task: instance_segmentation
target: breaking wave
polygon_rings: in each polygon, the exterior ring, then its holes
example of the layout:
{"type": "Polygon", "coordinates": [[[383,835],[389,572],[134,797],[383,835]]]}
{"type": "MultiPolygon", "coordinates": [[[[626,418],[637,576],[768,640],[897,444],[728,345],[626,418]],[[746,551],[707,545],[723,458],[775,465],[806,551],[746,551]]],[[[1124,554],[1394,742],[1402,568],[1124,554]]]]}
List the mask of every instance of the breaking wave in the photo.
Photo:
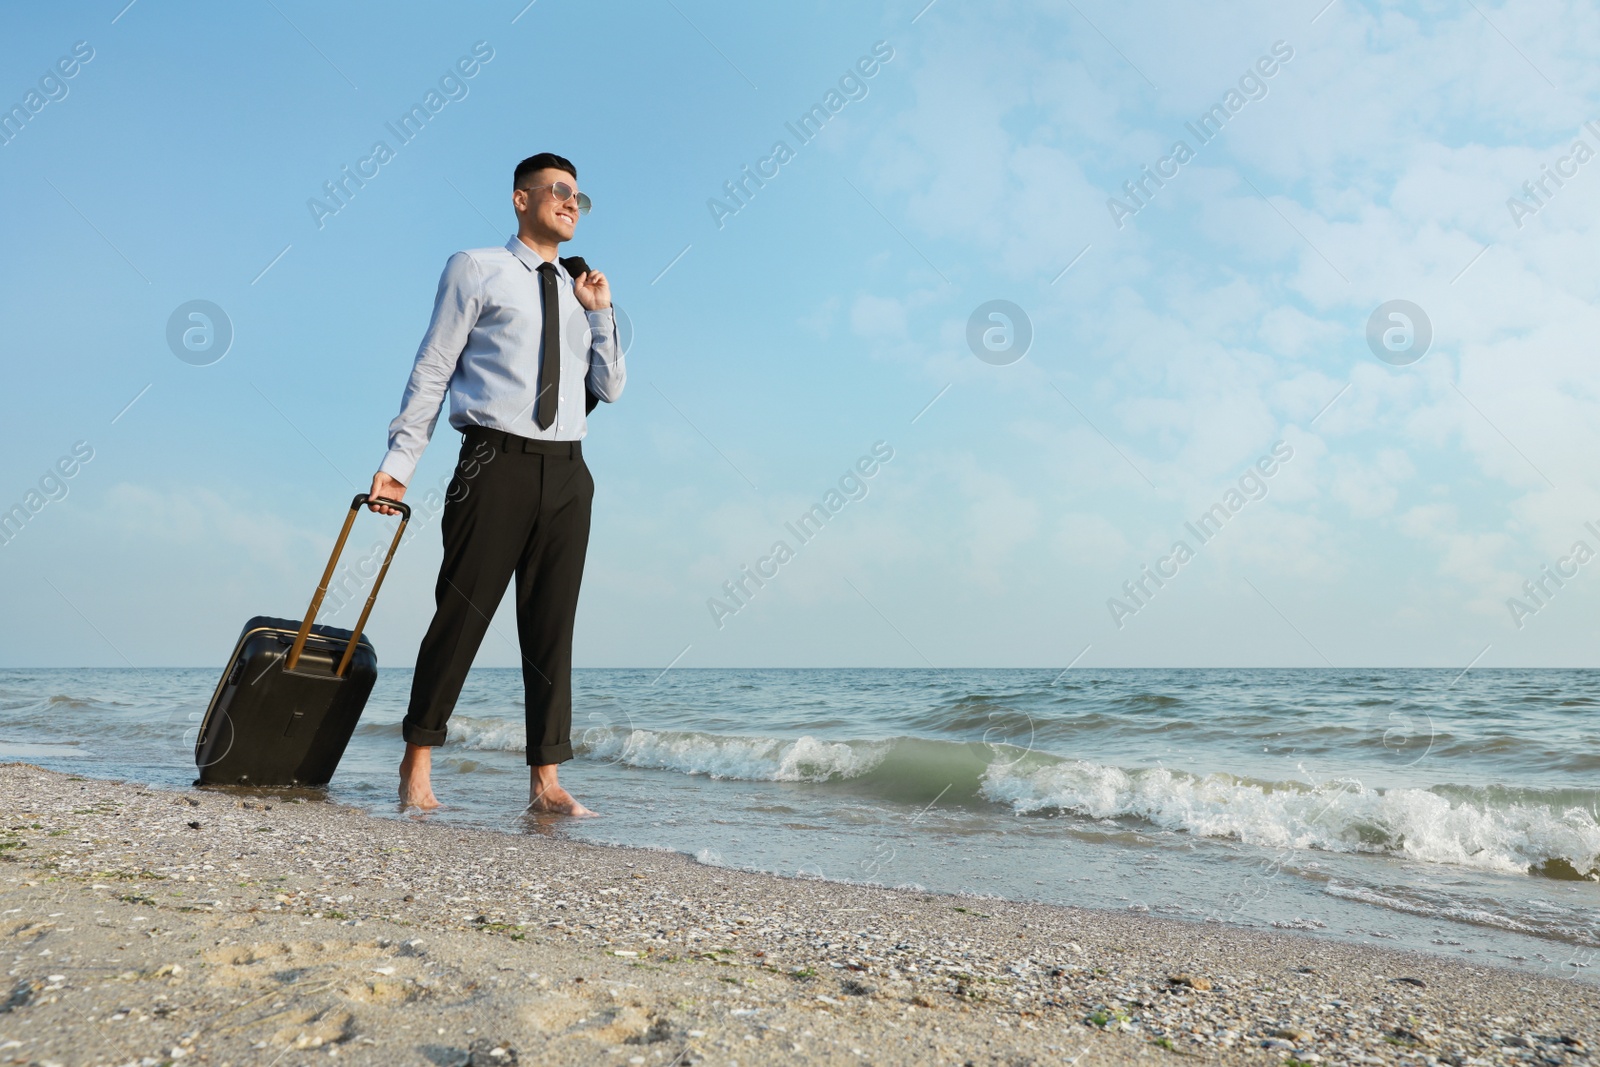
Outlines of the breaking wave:
{"type": "MultiPolygon", "coordinates": [[[[1127,768],[984,742],[902,737],[874,740],[726,735],[692,731],[630,729],[607,724],[574,729],[575,746],[583,759],[720,779],[801,783],[843,788],[898,802],[925,803],[939,793],[942,808],[1005,806],[1018,815],[1055,815],[1124,823],[1263,847],[1382,854],[1416,861],[1569,879],[1600,879],[1600,790],[1481,787],[1441,784],[1423,788],[1377,788],[1350,777],[1315,783],[1253,779],[1220,771],[1202,775],[1164,768],[1127,768]]],[[[521,723],[458,717],[451,723],[451,743],[469,750],[525,751],[525,737],[521,723]]]]}
{"type": "Polygon", "coordinates": [[[1010,805],[1017,813],[1062,812],[1098,819],[1136,819],[1163,829],[1269,847],[1389,854],[1425,863],[1453,864],[1562,878],[1600,879],[1600,823],[1593,813],[1594,790],[1524,790],[1454,786],[1376,789],[1350,777],[1317,784],[1250,780],[1221,772],[1200,776],[1164,769],[1126,769],[1080,760],[1065,760],[1032,766],[1016,765],[986,775],[983,792],[989,799],[1010,805]]]}

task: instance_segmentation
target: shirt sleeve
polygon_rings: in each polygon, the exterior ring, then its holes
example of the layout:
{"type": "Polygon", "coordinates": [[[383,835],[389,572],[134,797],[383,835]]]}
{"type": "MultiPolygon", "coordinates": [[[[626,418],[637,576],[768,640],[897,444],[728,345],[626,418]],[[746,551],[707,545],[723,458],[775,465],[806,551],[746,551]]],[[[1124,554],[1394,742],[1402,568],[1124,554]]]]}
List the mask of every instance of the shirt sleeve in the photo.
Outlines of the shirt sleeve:
{"type": "Polygon", "coordinates": [[[407,485],[436,427],[443,399],[470,334],[477,321],[482,301],[481,272],[472,257],[460,251],[449,258],[440,279],[431,320],[420,346],[397,414],[388,427],[388,450],[378,470],[407,485]]]}
{"type": "Polygon", "coordinates": [[[613,306],[595,311],[586,311],[590,331],[589,368],[586,380],[587,389],[605,402],[613,402],[621,396],[626,379],[626,370],[613,306]]]}

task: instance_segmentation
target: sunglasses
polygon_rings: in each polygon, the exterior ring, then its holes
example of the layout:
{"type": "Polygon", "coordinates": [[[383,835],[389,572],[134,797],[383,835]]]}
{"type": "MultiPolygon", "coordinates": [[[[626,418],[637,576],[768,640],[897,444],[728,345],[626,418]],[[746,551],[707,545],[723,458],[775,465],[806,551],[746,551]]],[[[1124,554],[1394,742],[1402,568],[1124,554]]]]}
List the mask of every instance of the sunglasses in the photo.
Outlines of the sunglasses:
{"type": "Polygon", "coordinates": [[[572,186],[567,183],[559,181],[545,185],[523,187],[525,191],[534,191],[546,188],[551,188],[554,201],[563,202],[576,196],[578,210],[580,215],[588,214],[593,203],[587,194],[574,190],[572,186]]]}

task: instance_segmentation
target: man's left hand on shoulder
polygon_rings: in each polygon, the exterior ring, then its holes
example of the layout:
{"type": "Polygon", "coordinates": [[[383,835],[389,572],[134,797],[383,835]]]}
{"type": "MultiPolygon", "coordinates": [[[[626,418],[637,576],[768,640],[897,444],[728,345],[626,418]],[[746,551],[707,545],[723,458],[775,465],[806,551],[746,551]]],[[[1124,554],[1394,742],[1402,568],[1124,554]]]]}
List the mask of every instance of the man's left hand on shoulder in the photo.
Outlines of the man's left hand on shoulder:
{"type": "Polygon", "coordinates": [[[589,311],[603,310],[611,306],[609,283],[602,272],[591,270],[578,275],[573,282],[575,295],[582,307],[589,311]]]}

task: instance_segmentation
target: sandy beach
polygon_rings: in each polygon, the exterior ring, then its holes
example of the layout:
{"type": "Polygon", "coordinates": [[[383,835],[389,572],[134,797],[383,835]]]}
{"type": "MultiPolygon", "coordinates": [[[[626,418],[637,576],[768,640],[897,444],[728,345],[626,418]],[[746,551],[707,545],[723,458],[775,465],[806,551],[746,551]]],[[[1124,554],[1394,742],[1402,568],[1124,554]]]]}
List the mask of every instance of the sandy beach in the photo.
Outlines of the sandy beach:
{"type": "Polygon", "coordinates": [[[563,841],[552,823],[515,835],[377,817],[316,799],[154,789],[13,765],[0,766],[0,934],[9,973],[0,995],[0,1063],[37,1064],[407,1064],[1114,1063],[1189,1058],[1218,1063],[1590,1063],[1600,1042],[1600,987],[1304,936],[1115,913],[782,878],[706,866],[679,855],[563,841]]]}

